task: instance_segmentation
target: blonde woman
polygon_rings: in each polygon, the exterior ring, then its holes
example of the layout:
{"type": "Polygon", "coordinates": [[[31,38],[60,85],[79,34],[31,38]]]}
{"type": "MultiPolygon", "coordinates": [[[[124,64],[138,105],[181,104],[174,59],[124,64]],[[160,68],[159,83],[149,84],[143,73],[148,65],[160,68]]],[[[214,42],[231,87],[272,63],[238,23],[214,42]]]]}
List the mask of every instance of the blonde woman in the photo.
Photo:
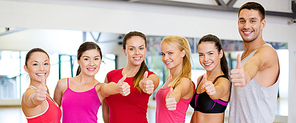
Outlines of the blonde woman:
{"type": "Polygon", "coordinates": [[[163,86],[160,88],[156,94],[156,123],[184,123],[185,121],[186,112],[188,108],[191,99],[194,93],[195,88],[194,83],[190,80],[191,72],[191,61],[190,63],[191,54],[190,47],[188,42],[185,38],[177,36],[169,36],[164,38],[161,44],[161,50],[162,60],[166,67],[166,68],[170,70],[170,75],[167,79],[163,86]]]}

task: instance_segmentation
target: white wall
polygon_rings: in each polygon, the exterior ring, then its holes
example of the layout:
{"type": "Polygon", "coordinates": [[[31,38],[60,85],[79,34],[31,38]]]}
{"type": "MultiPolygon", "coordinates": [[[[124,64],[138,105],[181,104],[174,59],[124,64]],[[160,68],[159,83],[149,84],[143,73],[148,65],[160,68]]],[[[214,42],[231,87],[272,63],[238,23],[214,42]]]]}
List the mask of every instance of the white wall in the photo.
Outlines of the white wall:
{"type": "MultiPolygon", "coordinates": [[[[126,33],[131,30],[139,30],[148,35],[176,35],[192,37],[200,37],[208,33],[212,33],[223,39],[241,40],[237,30],[237,13],[212,11],[196,9],[191,9],[175,7],[160,6],[118,2],[94,1],[54,1],[55,3],[48,1],[46,2],[51,4],[27,2],[0,1],[0,27],[14,27],[40,29],[60,29],[75,30],[120,33],[126,33]]],[[[288,42],[290,71],[289,76],[289,109],[296,109],[296,101],[296,89],[295,91],[296,83],[293,81],[296,80],[296,42],[294,41],[296,38],[296,24],[287,25],[289,18],[269,16],[266,17],[267,25],[263,32],[263,38],[267,41],[288,42]]],[[[262,0],[259,2],[263,3],[266,8],[284,11],[290,11],[290,0],[271,0],[262,0]]],[[[0,49],[5,49],[16,50],[20,48],[12,46],[16,43],[3,41],[1,36],[0,39],[0,49]]],[[[288,122],[292,123],[296,122],[296,110],[289,110],[288,122]]],[[[239,6],[247,0],[238,0],[235,6],[239,6]]],[[[33,43],[29,45],[31,46],[25,45],[22,47],[30,47],[35,44],[33,43]]],[[[61,48],[57,48],[56,50],[61,50],[61,48]]],[[[49,47],[43,46],[49,49],[49,47]]]]}

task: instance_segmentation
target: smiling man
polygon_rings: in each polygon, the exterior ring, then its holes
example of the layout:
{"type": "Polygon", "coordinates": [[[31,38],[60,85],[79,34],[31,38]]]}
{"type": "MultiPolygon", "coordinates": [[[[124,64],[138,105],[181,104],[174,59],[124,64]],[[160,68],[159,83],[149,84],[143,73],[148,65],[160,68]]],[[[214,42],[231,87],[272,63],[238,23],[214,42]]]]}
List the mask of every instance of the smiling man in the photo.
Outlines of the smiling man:
{"type": "Polygon", "coordinates": [[[244,46],[245,50],[242,54],[237,56],[237,65],[235,69],[231,70],[230,74],[232,85],[230,105],[229,123],[271,123],[274,121],[277,103],[278,82],[278,78],[280,71],[277,53],[270,44],[268,44],[263,40],[262,35],[262,31],[266,24],[265,15],[265,11],[263,7],[259,4],[255,2],[248,2],[242,6],[239,10],[238,15],[238,30],[244,42],[244,46]]]}

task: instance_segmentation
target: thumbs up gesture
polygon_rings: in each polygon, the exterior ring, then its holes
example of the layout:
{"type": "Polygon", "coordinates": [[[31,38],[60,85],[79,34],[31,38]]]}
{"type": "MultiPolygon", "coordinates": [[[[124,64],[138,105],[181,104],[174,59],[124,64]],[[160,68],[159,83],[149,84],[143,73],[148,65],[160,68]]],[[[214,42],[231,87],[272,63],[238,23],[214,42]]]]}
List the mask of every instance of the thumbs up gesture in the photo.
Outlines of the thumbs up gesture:
{"type": "Polygon", "coordinates": [[[207,74],[204,74],[203,76],[203,80],[202,81],[203,85],[202,85],[201,89],[204,89],[208,95],[211,95],[209,96],[216,94],[216,92],[214,84],[210,81],[207,80],[207,74]]]}
{"type": "Polygon", "coordinates": [[[244,69],[241,62],[241,54],[238,54],[237,57],[237,64],[236,68],[231,70],[230,75],[231,81],[234,85],[235,86],[240,87],[244,87],[246,84],[247,83],[246,80],[244,69]]]}
{"type": "Polygon", "coordinates": [[[166,106],[168,110],[176,110],[176,104],[177,104],[175,99],[172,95],[173,88],[171,86],[170,89],[166,96],[166,106]]]}
{"type": "Polygon", "coordinates": [[[46,79],[45,75],[42,75],[41,78],[41,84],[37,87],[36,92],[36,100],[42,103],[45,99],[46,101],[47,94],[46,79]]]}
{"type": "Polygon", "coordinates": [[[130,85],[127,83],[123,81],[126,79],[126,73],[118,82],[116,85],[117,91],[119,91],[120,94],[124,96],[126,96],[130,94],[130,85]]]}
{"type": "Polygon", "coordinates": [[[152,80],[148,80],[147,77],[148,77],[148,73],[147,70],[144,74],[144,76],[142,80],[140,82],[141,86],[142,84],[142,89],[145,93],[150,94],[152,94],[154,90],[154,84],[152,80]]]}

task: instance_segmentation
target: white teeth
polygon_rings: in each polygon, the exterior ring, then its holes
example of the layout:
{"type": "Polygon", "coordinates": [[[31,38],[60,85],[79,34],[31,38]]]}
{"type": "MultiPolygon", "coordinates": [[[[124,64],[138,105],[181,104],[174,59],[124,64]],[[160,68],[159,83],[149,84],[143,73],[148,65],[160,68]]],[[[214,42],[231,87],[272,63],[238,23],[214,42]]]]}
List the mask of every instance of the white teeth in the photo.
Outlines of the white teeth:
{"type": "Polygon", "coordinates": [[[134,57],[135,60],[140,60],[140,57],[134,57]]]}
{"type": "Polygon", "coordinates": [[[40,76],[45,75],[45,73],[44,73],[42,74],[36,74],[40,76]]]}
{"type": "Polygon", "coordinates": [[[171,62],[172,61],[168,62],[165,62],[165,64],[170,64],[171,62]]]}
{"type": "Polygon", "coordinates": [[[205,63],[205,65],[210,65],[212,63],[205,63]]]}
{"type": "Polygon", "coordinates": [[[251,34],[251,31],[245,31],[244,34],[251,34]]]}

